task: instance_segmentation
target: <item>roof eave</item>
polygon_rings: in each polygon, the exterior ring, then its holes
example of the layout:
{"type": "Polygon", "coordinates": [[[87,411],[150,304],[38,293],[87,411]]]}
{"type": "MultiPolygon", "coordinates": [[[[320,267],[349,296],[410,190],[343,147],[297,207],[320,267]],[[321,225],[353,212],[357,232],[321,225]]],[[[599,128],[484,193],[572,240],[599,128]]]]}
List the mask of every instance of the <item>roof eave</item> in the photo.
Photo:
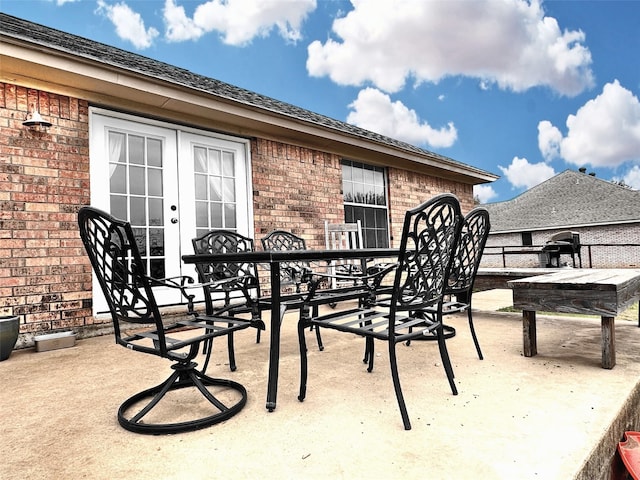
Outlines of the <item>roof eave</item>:
{"type": "Polygon", "coordinates": [[[307,121],[206,91],[197,89],[90,58],[32,43],[23,39],[0,35],[1,50],[0,57],[0,80],[56,93],[85,99],[93,104],[156,117],[248,137],[259,136],[334,153],[357,160],[416,171],[473,185],[495,181],[499,176],[425,151],[413,152],[394,145],[390,145],[335,128],[307,121]]]}

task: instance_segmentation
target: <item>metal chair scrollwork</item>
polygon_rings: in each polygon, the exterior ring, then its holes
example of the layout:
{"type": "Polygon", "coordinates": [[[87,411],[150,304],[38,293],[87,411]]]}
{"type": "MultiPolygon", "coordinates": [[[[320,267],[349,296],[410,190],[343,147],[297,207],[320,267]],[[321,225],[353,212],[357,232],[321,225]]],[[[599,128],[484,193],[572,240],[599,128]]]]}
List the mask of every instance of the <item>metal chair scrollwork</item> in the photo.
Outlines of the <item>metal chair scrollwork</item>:
{"type": "MultiPolygon", "coordinates": [[[[260,334],[265,325],[261,321],[261,311],[268,307],[260,301],[260,287],[256,265],[251,262],[218,262],[216,263],[195,263],[199,279],[203,285],[207,315],[225,313],[231,315],[250,313],[255,326],[257,327],[256,342],[260,343],[260,334]]],[[[192,239],[192,244],[195,254],[214,254],[248,252],[255,250],[253,240],[233,231],[221,229],[214,229],[199,237],[192,239]]],[[[228,349],[230,368],[234,372],[236,368],[234,349],[233,334],[228,336],[228,349]]]]}
{"type": "Polygon", "coordinates": [[[321,315],[313,314],[311,309],[307,308],[298,325],[301,362],[301,375],[299,400],[303,401],[306,397],[308,368],[305,332],[308,327],[325,328],[365,337],[368,356],[368,372],[373,369],[375,340],[387,342],[395,393],[405,429],[410,429],[411,425],[400,384],[396,354],[396,345],[407,340],[424,336],[433,336],[437,339],[443,366],[453,394],[457,394],[452,366],[449,357],[443,332],[441,311],[437,316],[437,320],[426,324],[419,314],[422,309],[432,307],[440,309],[448,279],[449,269],[460,232],[462,217],[459,202],[455,196],[444,193],[407,212],[405,216],[391,299],[383,304],[376,302],[375,293],[381,277],[387,273],[367,275],[363,278],[371,283],[373,290],[369,300],[365,300],[358,307],[321,315]]]}
{"type": "MultiPolygon", "coordinates": [[[[471,334],[479,359],[484,359],[474,327],[471,303],[474,283],[489,232],[490,228],[489,213],[484,207],[478,207],[468,213],[463,222],[463,226],[454,257],[442,307],[442,315],[449,315],[466,311],[471,334]]],[[[424,309],[422,313],[427,323],[431,321],[438,312],[437,308],[424,309]]],[[[455,327],[444,324],[445,337],[453,337],[456,333],[455,327]]]]}
{"type": "Polygon", "coordinates": [[[186,276],[169,279],[155,279],[148,276],[130,224],[92,207],[82,207],[78,214],[80,235],[94,271],[110,310],[116,342],[130,350],[162,357],[171,360],[173,373],[162,383],[134,395],[120,405],[117,416],[120,425],[130,431],[147,434],[167,434],[199,429],[228,419],[237,414],[246,404],[247,392],[244,386],[237,382],[208,376],[198,369],[195,359],[203,342],[254,326],[252,322],[234,318],[228,315],[213,315],[199,316],[193,313],[193,296],[186,290],[194,280],[186,276]],[[178,289],[186,299],[189,313],[166,324],[155,299],[154,286],[178,289]],[[157,407],[178,400],[169,398],[178,390],[186,393],[194,393],[199,400],[169,408],[157,407]]]}

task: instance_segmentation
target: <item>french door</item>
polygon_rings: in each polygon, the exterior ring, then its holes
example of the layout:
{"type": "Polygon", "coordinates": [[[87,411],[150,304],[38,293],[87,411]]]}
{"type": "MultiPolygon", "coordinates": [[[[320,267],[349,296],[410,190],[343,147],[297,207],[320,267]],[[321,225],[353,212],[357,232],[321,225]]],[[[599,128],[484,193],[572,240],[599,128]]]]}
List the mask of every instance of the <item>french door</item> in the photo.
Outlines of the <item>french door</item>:
{"type": "MultiPolygon", "coordinates": [[[[211,229],[226,228],[247,235],[251,232],[250,177],[248,142],[167,124],[113,113],[98,109],[92,109],[90,118],[91,198],[92,205],[130,222],[148,274],[156,279],[185,275],[196,278],[195,267],[181,264],[181,256],[192,252],[191,239],[211,229]]],[[[180,293],[174,289],[154,288],[156,299],[161,306],[183,303],[180,293]]],[[[107,306],[98,285],[94,282],[93,294],[94,314],[106,311],[107,306]]],[[[193,290],[199,298],[203,294],[198,290],[193,290]]]]}

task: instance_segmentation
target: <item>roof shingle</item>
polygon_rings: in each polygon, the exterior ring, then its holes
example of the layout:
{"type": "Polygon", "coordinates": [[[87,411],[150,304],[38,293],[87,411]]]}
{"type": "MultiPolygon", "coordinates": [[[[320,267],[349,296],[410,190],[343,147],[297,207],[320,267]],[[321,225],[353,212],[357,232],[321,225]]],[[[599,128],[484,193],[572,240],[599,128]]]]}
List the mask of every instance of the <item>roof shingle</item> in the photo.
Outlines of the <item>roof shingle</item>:
{"type": "Polygon", "coordinates": [[[596,225],[640,222],[640,192],[576,171],[566,170],[508,201],[484,205],[490,212],[493,233],[515,231],[526,231],[596,225]]]}

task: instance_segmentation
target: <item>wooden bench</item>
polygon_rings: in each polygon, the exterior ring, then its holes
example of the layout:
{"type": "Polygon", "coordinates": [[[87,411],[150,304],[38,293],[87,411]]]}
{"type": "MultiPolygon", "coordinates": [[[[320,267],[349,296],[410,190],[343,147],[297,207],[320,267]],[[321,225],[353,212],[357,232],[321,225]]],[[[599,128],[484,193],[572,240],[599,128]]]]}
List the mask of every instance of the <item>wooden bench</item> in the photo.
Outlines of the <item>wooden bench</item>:
{"type": "Polygon", "coordinates": [[[523,339],[524,355],[530,357],[537,354],[536,324],[536,311],[543,311],[597,315],[601,315],[602,347],[602,368],[612,369],[616,364],[614,318],[640,298],[640,269],[555,269],[554,273],[550,273],[508,281],[508,285],[512,288],[514,308],[523,309],[523,339]]]}

